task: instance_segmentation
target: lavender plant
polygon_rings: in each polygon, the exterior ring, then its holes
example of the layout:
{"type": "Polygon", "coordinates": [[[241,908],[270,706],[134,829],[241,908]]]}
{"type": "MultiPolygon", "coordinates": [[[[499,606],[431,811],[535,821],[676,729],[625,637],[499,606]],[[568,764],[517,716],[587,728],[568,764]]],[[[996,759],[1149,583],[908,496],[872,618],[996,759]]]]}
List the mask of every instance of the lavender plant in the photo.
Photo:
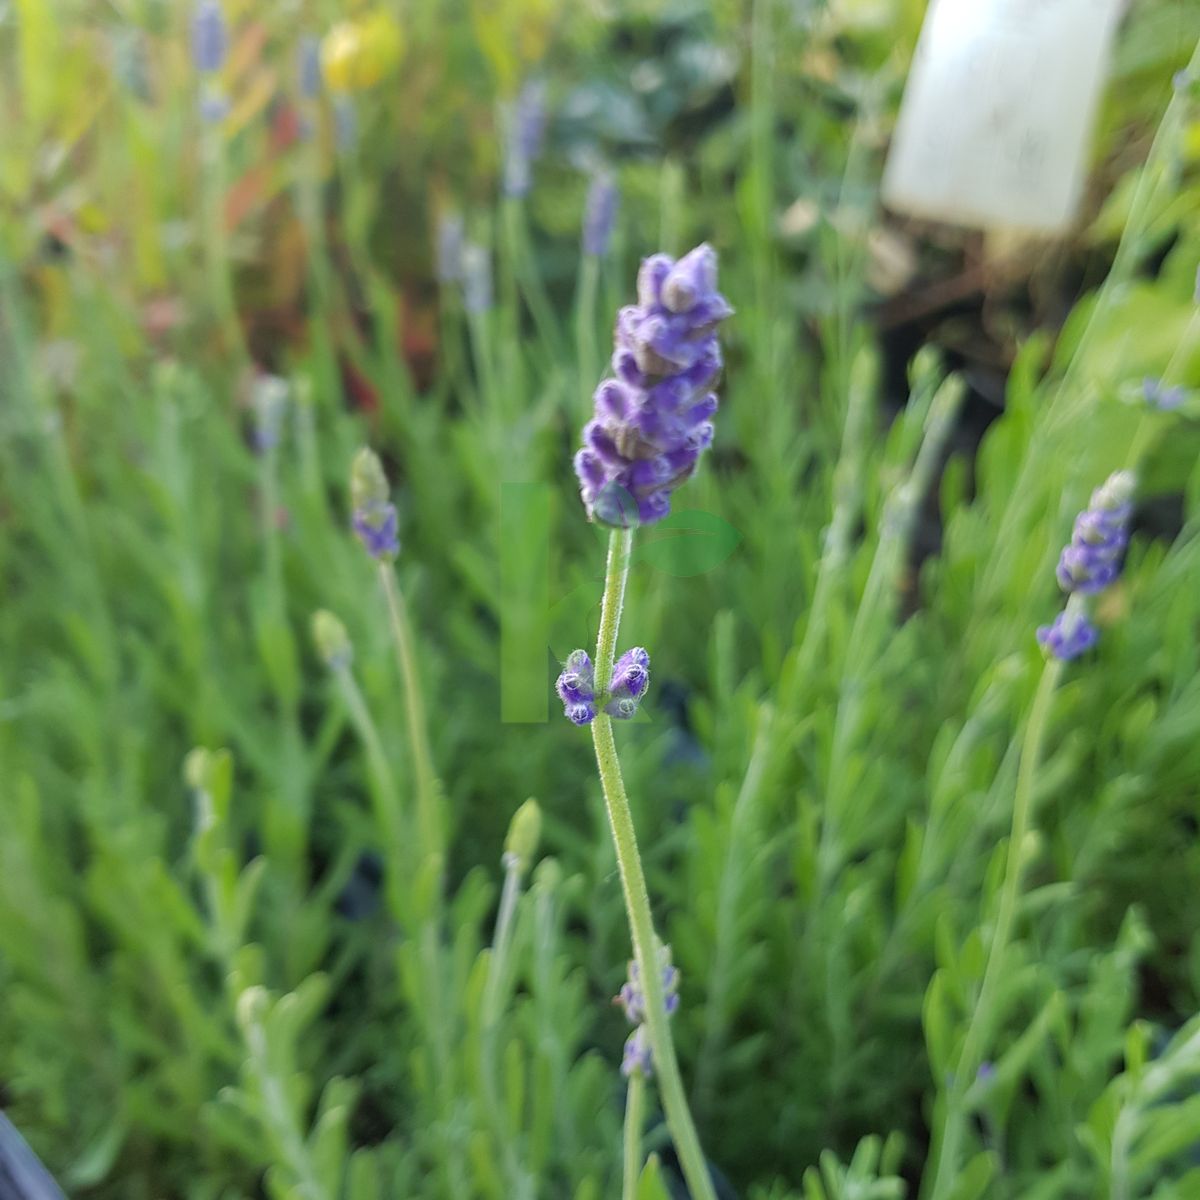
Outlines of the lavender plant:
{"type": "Polygon", "coordinates": [[[932,1200],[953,1195],[960,1172],[961,1141],[969,1114],[968,1096],[978,1078],[986,1082],[985,1059],[995,1027],[995,1010],[999,988],[1008,966],[1010,945],[1026,862],[1027,840],[1032,829],[1038,770],[1056,688],[1064,665],[1093,647],[1100,636],[1087,611],[1088,598],[1101,592],[1117,580],[1128,539],[1137,477],[1130,471],[1117,471],[1093,492],[1089,506],[1075,519],[1071,540],[1061,553],[1056,571],[1057,582],[1070,599],[1051,625],[1039,627],[1036,636],[1047,657],[1024,728],[1013,795],[1012,820],[996,914],[979,991],[954,1066],[950,1086],[940,1108],[931,1151],[926,1194],[932,1200]]]}
{"type": "Polygon", "coordinates": [[[674,968],[663,969],[631,813],[610,722],[633,718],[649,683],[649,655],[639,646],[614,659],[635,527],[661,520],[670,510],[670,495],[693,473],[702,452],[711,444],[717,399],[712,390],[722,366],[716,328],[733,311],[716,289],[717,259],[711,247],[702,244],[676,262],[663,253],[644,260],[638,278],[638,305],[622,309],[617,318],[613,366],[615,375],[596,390],[594,419],[584,428],[584,446],[574,459],[588,518],[611,528],[595,664],[583,650],[574,650],[556,684],[566,715],[575,725],[590,724],[624,891],[634,952],[626,1011],[640,1020],[627,1045],[625,1066],[630,1077],[647,1075],[652,1062],[668,1122],[692,1195],[713,1200],[715,1193],[684,1093],[668,1022],[673,1007],[666,984],[675,982],[674,968]]]}

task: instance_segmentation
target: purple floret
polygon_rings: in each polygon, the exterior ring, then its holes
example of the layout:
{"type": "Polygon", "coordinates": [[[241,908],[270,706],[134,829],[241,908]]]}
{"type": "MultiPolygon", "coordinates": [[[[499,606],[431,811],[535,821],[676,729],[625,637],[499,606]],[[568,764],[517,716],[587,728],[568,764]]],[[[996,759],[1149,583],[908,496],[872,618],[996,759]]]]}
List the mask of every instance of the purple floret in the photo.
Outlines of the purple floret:
{"type": "Polygon", "coordinates": [[[352,528],[369,554],[376,559],[395,557],[399,551],[397,510],[391,503],[381,503],[357,509],[352,516],[352,528]]]}
{"type": "Polygon", "coordinates": [[[215,0],[202,0],[195,8],[192,21],[192,48],[193,60],[197,70],[202,73],[211,73],[220,70],[224,61],[227,43],[225,22],[220,4],[215,0]]]}
{"type": "Polygon", "coordinates": [[[596,717],[593,665],[586,651],[577,648],[568,657],[556,682],[556,691],[563,703],[565,716],[574,724],[580,726],[590,724],[596,717]]]}
{"type": "Polygon", "coordinates": [[[629,1036],[625,1044],[621,1068],[622,1075],[629,1077],[636,1072],[647,1078],[652,1077],[652,1053],[645,1026],[639,1025],[629,1036]]]}
{"type": "Polygon", "coordinates": [[[582,235],[584,253],[596,257],[603,256],[608,249],[616,219],[619,195],[615,180],[610,172],[601,170],[594,175],[587,196],[582,235]]]}
{"type": "Polygon", "coordinates": [[[584,429],[584,448],[575,457],[575,469],[590,519],[621,528],[653,523],[669,514],[671,494],[690,477],[714,433],[711,419],[719,406],[713,388],[723,365],[716,329],[733,311],[716,289],[717,257],[711,247],[702,244],[677,261],[660,253],[644,260],[638,275],[638,304],[621,308],[616,321],[612,364],[615,377],[601,383],[594,394],[594,416],[584,429]]]}
{"type": "Polygon", "coordinates": [[[1089,507],[1076,518],[1071,542],[1062,551],[1056,571],[1058,581],[1064,592],[1090,594],[1101,591],[1110,585],[1120,572],[1122,555],[1128,542],[1129,522],[1133,512],[1132,497],[1135,479],[1127,472],[1117,472],[1092,494],[1089,507]]]}
{"type": "Polygon", "coordinates": [[[1095,645],[1099,636],[1097,629],[1084,614],[1061,611],[1051,625],[1038,627],[1037,640],[1046,652],[1062,661],[1069,661],[1080,656],[1095,645]]]}

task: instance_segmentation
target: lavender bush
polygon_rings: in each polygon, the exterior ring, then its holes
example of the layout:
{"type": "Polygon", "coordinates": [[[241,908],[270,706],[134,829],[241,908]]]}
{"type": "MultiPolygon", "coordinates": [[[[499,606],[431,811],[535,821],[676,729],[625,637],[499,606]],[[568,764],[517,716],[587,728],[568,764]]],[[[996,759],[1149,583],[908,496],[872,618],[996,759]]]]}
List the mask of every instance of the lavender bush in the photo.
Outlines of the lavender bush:
{"type": "Polygon", "coordinates": [[[105,10],[24,4],[0,27],[7,203],[0,207],[0,1032],[0,1180],[90,1200],[310,1200],[739,1197],[744,1200],[1190,1199],[1195,1193],[1197,1043],[1198,506],[1195,117],[1190,13],[1150,0],[1125,14],[1094,144],[1096,170],[1077,229],[1033,262],[995,241],[893,221],[874,200],[911,26],[898,11],[709,6],[687,14],[555,13],[544,5],[469,5],[461,22],[421,0],[351,12],[210,3],[105,10]]]}

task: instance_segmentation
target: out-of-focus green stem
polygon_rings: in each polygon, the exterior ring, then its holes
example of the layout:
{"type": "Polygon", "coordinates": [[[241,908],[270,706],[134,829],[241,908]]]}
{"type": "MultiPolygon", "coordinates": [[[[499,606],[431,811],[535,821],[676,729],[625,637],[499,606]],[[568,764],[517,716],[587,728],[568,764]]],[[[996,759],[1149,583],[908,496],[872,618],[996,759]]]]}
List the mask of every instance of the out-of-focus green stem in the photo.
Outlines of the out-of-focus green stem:
{"type": "Polygon", "coordinates": [[[505,878],[497,918],[483,1001],[483,1021],[485,1029],[491,1029],[499,1018],[500,1008],[500,994],[506,972],[512,937],[513,922],[520,893],[521,869],[516,861],[505,861],[505,878]]]}
{"type": "Polygon", "coordinates": [[[558,326],[535,261],[526,224],[523,201],[515,197],[506,197],[502,204],[502,217],[511,266],[521,295],[529,309],[540,340],[548,353],[557,356],[562,352],[558,326]]]}
{"type": "MultiPolygon", "coordinates": [[[[685,1095],[671,1035],[658,956],[658,945],[630,807],[615,746],[611,718],[601,710],[592,723],[593,740],[624,893],[634,951],[645,996],[646,1018],[645,1022],[666,1120],[693,1200],[717,1200],[685,1095]]],[[[598,697],[606,690],[611,673],[630,560],[633,532],[627,529],[611,532],[595,665],[595,684],[598,697]]]]}
{"type": "Polygon", "coordinates": [[[976,1076],[986,1050],[986,1040],[994,1024],[993,1010],[1014,922],[1022,878],[1026,838],[1031,826],[1035,783],[1054,693],[1063,667],[1058,659],[1050,658],[1043,669],[1024,734],[1014,796],[1012,823],[995,925],[979,994],[971,1016],[946,1101],[945,1117],[939,1138],[936,1134],[926,1179],[931,1181],[921,1193],[929,1200],[937,1200],[951,1193],[959,1167],[958,1158],[967,1116],[966,1095],[976,1076]]]}
{"type": "Polygon", "coordinates": [[[590,408],[592,393],[598,381],[596,322],[597,292],[599,279],[599,259],[594,254],[584,254],[581,262],[576,309],[576,336],[581,405],[581,411],[586,415],[590,408]]]}
{"type": "Polygon", "coordinates": [[[636,1200],[641,1166],[641,1140],[645,1086],[643,1076],[638,1069],[629,1074],[624,1127],[623,1167],[623,1183],[622,1194],[623,1200],[636,1200]]]}
{"type": "Polygon", "coordinates": [[[408,738],[414,767],[419,835],[424,858],[428,861],[443,852],[440,804],[440,790],[433,764],[423,695],[416,667],[414,640],[406,604],[391,564],[380,563],[379,572],[388,607],[391,631],[404,688],[408,738]]]}

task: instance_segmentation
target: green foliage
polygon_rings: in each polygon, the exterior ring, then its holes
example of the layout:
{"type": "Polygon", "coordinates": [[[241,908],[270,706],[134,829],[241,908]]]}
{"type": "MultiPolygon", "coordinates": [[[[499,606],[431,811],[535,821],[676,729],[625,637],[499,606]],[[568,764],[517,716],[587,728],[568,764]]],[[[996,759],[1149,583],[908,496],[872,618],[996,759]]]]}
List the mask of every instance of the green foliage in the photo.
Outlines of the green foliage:
{"type": "MultiPolygon", "coordinates": [[[[1115,186],[1072,249],[1113,264],[1067,319],[1014,345],[1003,412],[976,449],[965,437],[972,379],[934,346],[915,357],[899,416],[881,403],[887,371],[866,312],[882,141],[919,21],[918,4],[632,6],[607,18],[508,1],[405,5],[405,59],[388,85],[356,95],[359,141],[336,147],[328,95],[305,108],[294,94],[292,17],[230,1],[229,118],[200,126],[182,6],[29,3],[0,16],[0,98],[10,131],[0,155],[0,979],[0,1101],[73,1196],[133,1200],[611,1197],[619,1186],[623,1020],[611,1004],[630,952],[613,852],[587,741],[565,723],[502,722],[500,630],[513,620],[500,562],[548,564],[550,646],[537,646],[549,693],[554,658],[595,634],[603,549],[576,502],[569,460],[616,306],[629,300],[638,255],[711,239],[732,305],[717,443],[670,517],[636,544],[623,631],[653,653],[654,685],[620,748],[659,929],[682,973],[675,1037],[706,1154],[740,1194],[760,1200],[882,1200],[916,1194],[952,1107],[966,1134],[945,1200],[1190,1197],[1199,1186],[1196,779],[1200,778],[1200,412],[1144,413],[1128,398],[1148,373],[1199,387],[1197,109],[1178,95],[1148,146],[1194,20],[1177,3],[1134,6],[1102,118],[1097,167],[1115,186]],[[1123,579],[1100,602],[1100,648],[1067,669],[1053,699],[1014,927],[976,1079],[954,1080],[995,935],[1020,747],[1042,662],[1032,632],[1057,611],[1053,561],[1091,487],[1136,457],[1142,469],[1141,517],[1123,579]],[[384,592],[348,528],[351,460],[366,442],[379,452],[402,523],[396,579],[408,606],[445,827],[446,856],[419,853],[417,778],[384,592]],[[561,112],[529,203],[491,201],[501,143],[493,110],[537,67],[561,112]],[[495,267],[496,304],[479,314],[431,284],[430,228],[452,199],[495,267]],[[576,253],[584,152],[618,159],[625,203],[614,249],[589,276],[576,253]],[[501,522],[501,483],[544,487],[551,551],[501,522]],[[262,434],[266,368],[287,385],[277,441],[262,434]],[[810,229],[781,234],[780,213],[796,199],[815,207],[810,229]],[[314,120],[312,140],[286,134],[293,116],[314,120]]],[[[673,1161],[652,1115],[639,1197],[672,1196],[673,1161]]]]}

